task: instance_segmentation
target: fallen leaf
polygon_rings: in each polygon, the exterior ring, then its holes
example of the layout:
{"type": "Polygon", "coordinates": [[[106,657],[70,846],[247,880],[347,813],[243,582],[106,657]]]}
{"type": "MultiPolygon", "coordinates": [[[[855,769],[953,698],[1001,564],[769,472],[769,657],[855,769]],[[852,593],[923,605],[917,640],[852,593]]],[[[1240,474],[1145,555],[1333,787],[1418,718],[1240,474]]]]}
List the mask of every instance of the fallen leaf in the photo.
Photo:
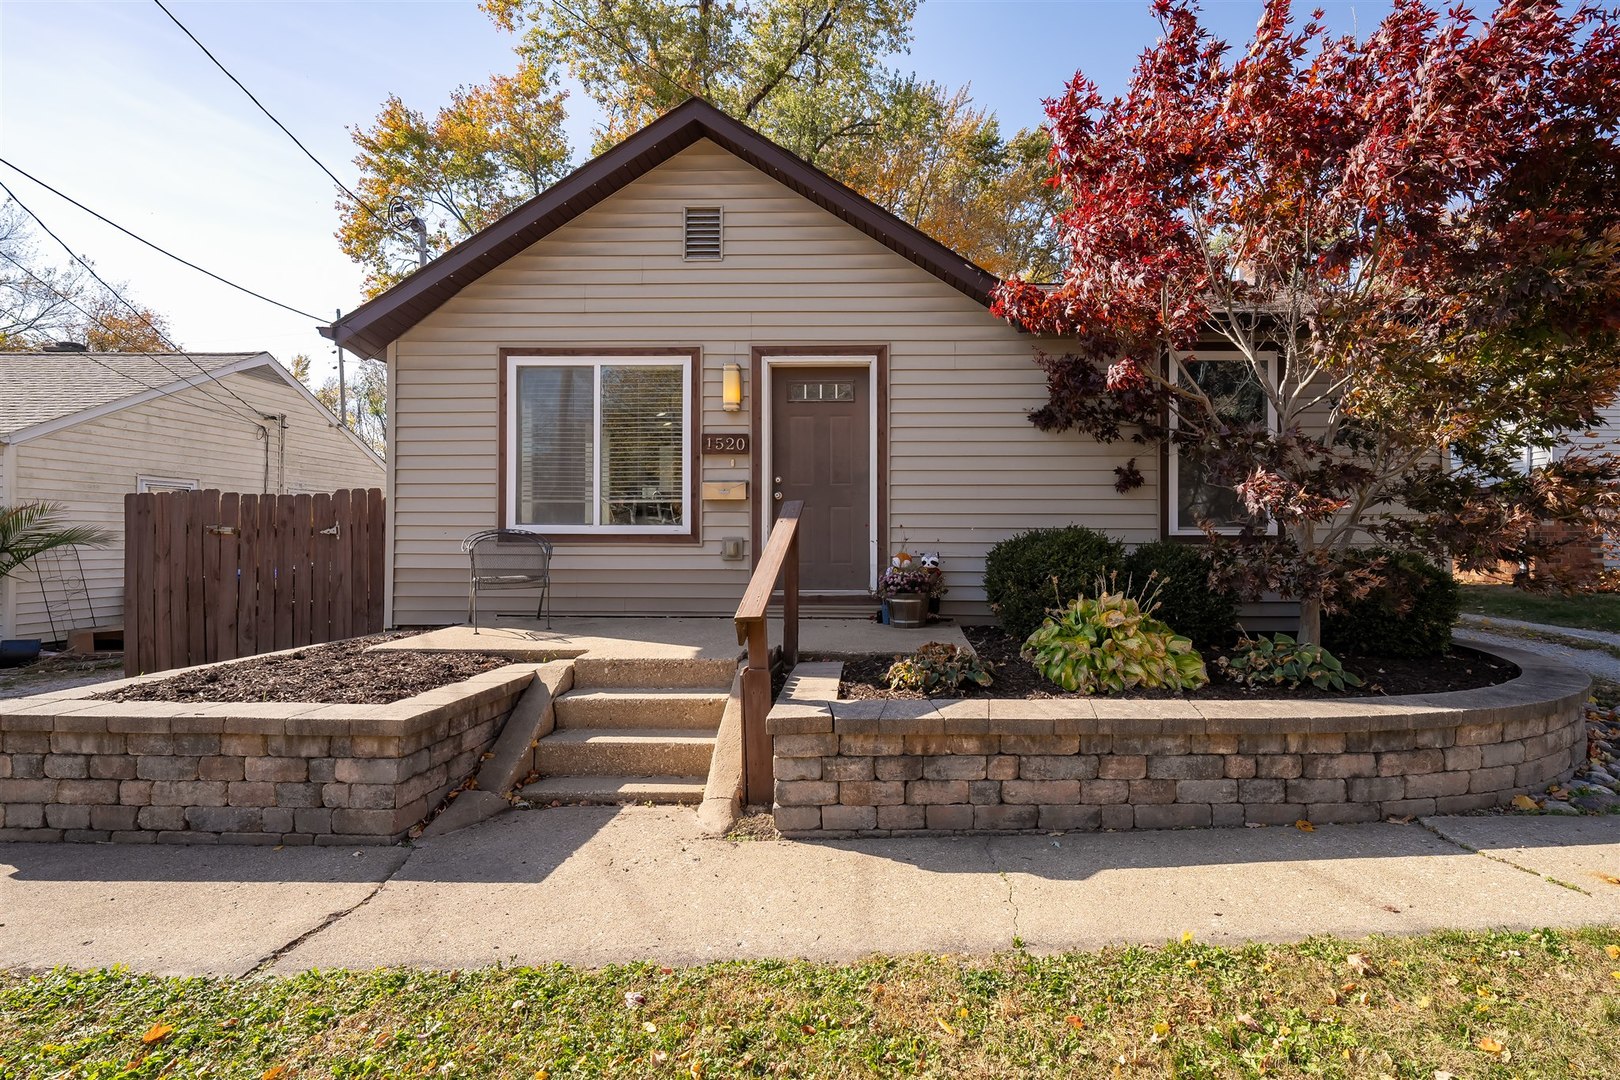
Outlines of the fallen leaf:
{"type": "Polygon", "coordinates": [[[1605,947],[1606,955],[1612,959],[1620,959],[1620,945],[1614,944],[1610,944],[1605,947]]]}
{"type": "Polygon", "coordinates": [[[530,1080],[550,1080],[550,1075],[548,1070],[544,1069],[540,1069],[535,1072],[530,1080]]]}
{"type": "Polygon", "coordinates": [[[141,1040],[143,1044],[150,1045],[162,1041],[171,1035],[174,1030],[172,1026],[160,1023],[151,1026],[142,1036],[141,1040]]]}
{"type": "Polygon", "coordinates": [[[1251,1031],[1258,1032],[1262,1030],[1262,1026],[1252,1015],[1245,1013],[1241,1013],[1235,1018],[1237,1023],[1242,1026],[1251,1031]]]}
{"type": "Polygon", "coordinates": [[[632,991],[624,993],[624,1002],[626,1007],[630,1009],[638,1009],[646,1004],[646,998],[644,994],[640,992],[632,991]]]}
{"type": "Polygon", "coordinates": [[[1307,820],[1300,819],[1295,822],[1296,829],[1303,832],[1315,832],[1315,826],[1307,820]]]}
{"type": "Polygon", "coordinates": [[[261,1080],[282,1080],[286,1075],[287,1069],[281,1065],[276,1065],[264,1071],[261,1075],[261,1080]]]}
{"type": "Polygon", "coordinates": [[[1364,977],[1375,976],[1379,973],[1377,968],[1365,958],[1364,954],[1352,953],[1346,957],[1346,964],[1356,973],[1364,977]]]}
{"type": "Polygon", "coordinates": [[[1425,1010],[1431,1007],[1433,999],[1426,995],[1417,998],[1414,1004],[1416,1008],[1425,1010]]]}
{"type": "Polygon", "coordinates": [[[1064,1018],[1066,1023],[1077,1030],[1082,1030],[1086,1027],[1083,1019],[1076,1015],[1069,1015],[1064,1018]]]}
{"type": "Polygon", "coordinates": [[[951,1035],[956,1035],[956,1031],[942,1018],[936,1017],[936,1023],[942,1030],[951,1035]]]}
{"type": "Polygon", "coordinates": [[[701,1061],[694,1061],[690,1068],[690,1074],[693,1080],[701,1080],[703,1073],[703,1066],[701,1061]]]}
{"type": "Polygon", "coordinates": [[[662,1064],[666,1063],[668,1059],[668,1052],[660,1049],[652,1052],[652,1059],[655,1064],[662,1064]]]}
{"type": "Polygon", "coordinates": [[[1491,1054],[1500,1055],[1505,1049],[1504,1044],[1488,1035],[1480,1038],[1477,1044],[1478,1049],[1491,1054]]]}
{"type": "Polygon", "coordinates": [[[1184,944],[1191,943],[1194,939],[1194,934],[1190,931],[1184,931],[1181,937],[1181,942],[1184,944]]]}
{"type": "Polygon", "coordinates": [[[658,1029],[656,1024],[650,1022],[644,1022],[643,1027],[644,1031],[650,1034],[652,1033],[656,1033],[658,1029]]]}
{"type": "Polygon", "coordinates": [[[1538,810],[1542,807],[1536,800],[1526,795],[1521,794],[1515,796],[1512,800],[1512,804],[1515,808],[1528,811],[1538,810]]]}
{"type": "Polygon", "coordinates": [[[1166,1036],[1170,1030],[1167,1022],[1163,1021],[1159,1021],[1154,1024],[1153,1030],[1155,1035],[1162,1037],[1166,1036]]]}
{"type": "Polygon", "coordinates": [[[1620,886],[1620,877],[1604,873],[1598,873],[1597,876],[1603,881],[1609,884],[1620,886]]]}

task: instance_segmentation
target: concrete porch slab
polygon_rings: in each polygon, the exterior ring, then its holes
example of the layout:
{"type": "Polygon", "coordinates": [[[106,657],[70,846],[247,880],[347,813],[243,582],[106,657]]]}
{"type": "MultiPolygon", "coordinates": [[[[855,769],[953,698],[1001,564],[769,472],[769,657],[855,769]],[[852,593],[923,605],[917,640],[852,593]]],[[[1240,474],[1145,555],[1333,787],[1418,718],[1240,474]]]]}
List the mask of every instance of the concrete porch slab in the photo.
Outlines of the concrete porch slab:
{"type": "MultiPolygon", "coordinates": [[[[647,660],[734,660],[744,655],[730,618],[611,617],[555,617],[549,630],[538,620],[503,620],[500,625],[475,628],[464,625],[441,628],[372,646],[377,650],[450,651],[481,651],[527,661],[577,658],[647,660]]],[[[910,653],[928,642],[946,642],[964,649],[970,648],[960,628],[951,623],[907,630],[862,619],[826,619],[803,617],[799,626],[802,653],[844,655],[910,653]]],[[[769,637],[774,645],[781,643],[782,621],[773,618],[769,637]]]]}

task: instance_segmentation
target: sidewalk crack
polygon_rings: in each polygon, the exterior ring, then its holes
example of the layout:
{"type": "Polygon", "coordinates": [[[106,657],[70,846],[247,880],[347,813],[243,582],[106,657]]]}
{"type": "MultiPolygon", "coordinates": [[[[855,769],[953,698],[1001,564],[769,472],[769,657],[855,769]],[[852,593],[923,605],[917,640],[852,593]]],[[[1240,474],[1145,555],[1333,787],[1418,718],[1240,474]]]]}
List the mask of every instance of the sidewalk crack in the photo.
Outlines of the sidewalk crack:
{"type": "Polygon", "coordinates": [[[417,849],[406,845],[406,855],[393,870],[377,882],[362,898],[345,908],[328,913],[314,926],[286,942],[261,958],[243,977],[246,978],[268,973],[269,968],[294,949],[366,905],[405,868],[417,849]]]}
{"type": "Polygon", "coordinates": [[[1422,827],[1438,838],[1464,851],[1501,864],[1560,887],[1588,896],[1593,894],[1578,886],[1542,873],[1530,867],[1520,864],[1502,856],[1487,853],[1447,834],[1427,819],[1418,819],[1422,827]]]}

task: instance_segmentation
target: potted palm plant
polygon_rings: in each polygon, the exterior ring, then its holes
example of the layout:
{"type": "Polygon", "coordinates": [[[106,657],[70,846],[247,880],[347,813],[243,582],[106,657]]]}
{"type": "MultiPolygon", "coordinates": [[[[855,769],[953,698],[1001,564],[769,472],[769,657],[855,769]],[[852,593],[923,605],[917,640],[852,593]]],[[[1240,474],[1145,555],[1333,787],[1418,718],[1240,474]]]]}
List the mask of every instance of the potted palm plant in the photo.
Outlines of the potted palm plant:
{"type": "MultiPolygon", "coordinates": [[[[0,581],[36,557],[50,550],[74,545],[102,546],[114,540],[114,532],[99,527],[69,524],[60,505],[48,502],[29,502],[11,506],[0,505],[0,581]]],[[[11,639],[0,641],[0,666],[12,666],[29,662],[38,656],[43,643],[40,639],[11,639]]]]}

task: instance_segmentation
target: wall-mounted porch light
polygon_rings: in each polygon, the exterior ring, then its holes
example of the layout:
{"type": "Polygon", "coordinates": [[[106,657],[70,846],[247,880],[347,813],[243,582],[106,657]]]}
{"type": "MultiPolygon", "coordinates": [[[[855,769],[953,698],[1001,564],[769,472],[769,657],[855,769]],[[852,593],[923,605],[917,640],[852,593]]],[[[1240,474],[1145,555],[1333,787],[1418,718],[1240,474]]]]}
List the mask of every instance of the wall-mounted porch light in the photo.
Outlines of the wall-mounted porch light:
{"type": "Polygon", "coordinates": [[[743,401],[742,374],[740,364],[728,363],[723,368],[722,395],[722,408],[728,412],[737,412],[741,410],[743,401]]]}

